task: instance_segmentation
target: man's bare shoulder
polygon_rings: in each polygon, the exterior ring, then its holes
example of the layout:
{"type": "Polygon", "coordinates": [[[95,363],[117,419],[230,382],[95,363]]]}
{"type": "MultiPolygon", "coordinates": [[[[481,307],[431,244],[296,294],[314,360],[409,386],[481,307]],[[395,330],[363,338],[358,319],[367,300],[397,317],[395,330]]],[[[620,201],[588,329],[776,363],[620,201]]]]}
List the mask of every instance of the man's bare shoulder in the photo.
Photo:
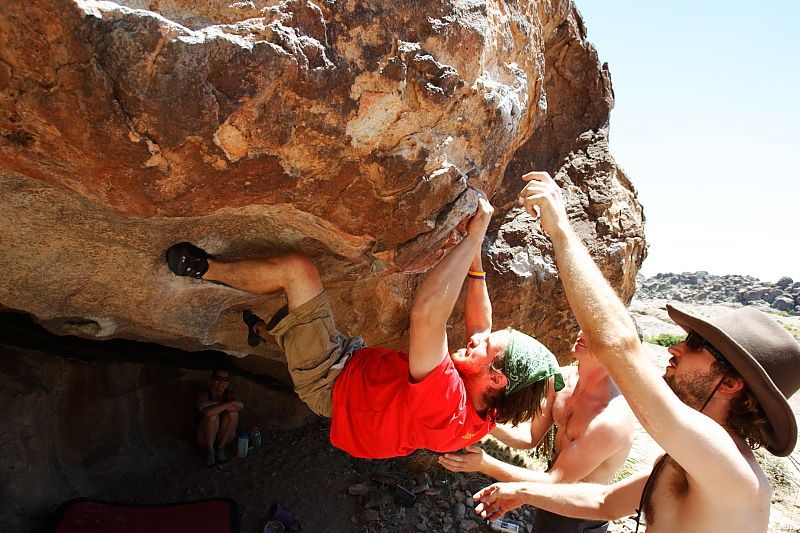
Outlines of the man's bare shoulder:
{"type": "Polygon", "coordinates": [[[612,398],[605,409],[600,414],[601,417],[609,423],[617,423],[632,426],[635,420],[635,416],[628,403],[621,394],[612,398]]]}
{"type": "Polygon", "coordinates": [[[705,482],[705,487],[692,479],[697,476],[689,475],[690,485],[705,492],[712,498],[718,490],[725,490],[727,494],[735,493],[744,499],[770,499],[772,490],[769,480],[752,451],[745,443],[733,441],[739,452],[738,460],[733,461],[730,475],[723,478],[712,478],[705,482]],[[731,484],[735,479],[735,487],[731,484]]]}
{"type": "Polygon", "coordinates": [[[586,433],[590,433],[594,436],[603,435],[607,440],[616,441],[622,443],[631,441],[633,437],[635,417],[628,404],[622,396],[618,395],[610,400],[606,406],[596,414],[587,426],[586,433]]]}

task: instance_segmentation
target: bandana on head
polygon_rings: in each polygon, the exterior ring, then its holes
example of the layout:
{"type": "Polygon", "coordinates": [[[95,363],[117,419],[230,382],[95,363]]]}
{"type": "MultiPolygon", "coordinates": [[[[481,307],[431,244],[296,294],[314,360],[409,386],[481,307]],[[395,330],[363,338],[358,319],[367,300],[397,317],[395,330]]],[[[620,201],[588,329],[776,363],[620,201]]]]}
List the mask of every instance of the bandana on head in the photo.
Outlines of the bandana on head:
{"type": "Polygon", "coordinates": [[[559,369],[558,361],[552,353],[543,345],[535,339],[516,330],[511,330],[510,337],[506,350],[504,374],[509,378],[505,390],[505,398],[516,392],[541,380],[554,376],[554,387],[556,392],[564,388],[564,381],[559,369]]]}

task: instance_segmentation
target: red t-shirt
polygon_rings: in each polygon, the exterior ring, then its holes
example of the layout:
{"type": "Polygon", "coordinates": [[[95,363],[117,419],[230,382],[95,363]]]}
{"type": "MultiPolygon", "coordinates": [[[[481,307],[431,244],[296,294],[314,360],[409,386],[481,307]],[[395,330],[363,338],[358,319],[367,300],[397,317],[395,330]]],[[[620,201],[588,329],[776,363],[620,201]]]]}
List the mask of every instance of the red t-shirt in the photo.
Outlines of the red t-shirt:
{"type": "Polygon", "coordinates": [[[333,411],[330,438],[333,445],[356,457],[367,458],[384,458],[408,455],[415,450],[424,448],[437,452],[450,452],[476,442],[494,428],[494,423],[479,416],[467,395],[463,380],[448,357],[422,381],[415,383],[410,381],[408,357],[406,353],[376,347],[361,349],[354,353],[336,380],[333,391],[333,411]]]}

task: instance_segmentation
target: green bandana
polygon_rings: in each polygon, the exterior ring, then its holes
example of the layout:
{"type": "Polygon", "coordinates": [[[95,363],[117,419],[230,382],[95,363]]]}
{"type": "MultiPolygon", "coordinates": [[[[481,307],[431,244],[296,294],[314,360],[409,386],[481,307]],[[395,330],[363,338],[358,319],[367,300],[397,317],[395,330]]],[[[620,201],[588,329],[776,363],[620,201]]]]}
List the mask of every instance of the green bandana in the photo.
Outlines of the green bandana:
{"type": "Polygon", "coordinates": [[[554,376],[554,387],[557,392],[564,388],[564,381],[559,369],[558,361],[548,349],[535,339],[516,330],[511,330],[510,337],[506,351],[504,374],[509,378],[505,390],[505,397],[508,397],[514,393],[541,380],[554,376]]]}

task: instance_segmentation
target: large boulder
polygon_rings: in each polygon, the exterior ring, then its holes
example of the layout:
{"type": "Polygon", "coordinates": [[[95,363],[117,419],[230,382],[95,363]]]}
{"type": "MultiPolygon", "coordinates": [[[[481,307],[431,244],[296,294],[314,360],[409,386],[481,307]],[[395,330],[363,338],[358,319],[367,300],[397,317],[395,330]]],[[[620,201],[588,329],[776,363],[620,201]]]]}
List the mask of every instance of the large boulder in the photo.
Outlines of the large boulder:
{"type": "MultiPolygon", "coordinates": [[[[297,250],[317,259],[342,330],[363,335],[371,343],[404,346],[409,306],[420,277],[459,239],[459,224],[475,209],[471,187],[483,189],[497,208],[485,249],[497,326],[512,325],[535,334],[562,353],[572,324],[547,239],[515,204],[522,172],[535,169],[549,170],[564,188],[572,220],[605,274],[626,302],[633,295],[635,275],[646,253],[641,212],[633,185],[608,153],[608,118],[613,99],[607,67],[601,65],[571,1],[491,3],[439,0],[412,4],[399,0],[357,2],[133,0],[118,3],[87,0],[10,0],[0,6],[0,245],[0,307],[28,312],[51,332],[104,339],[117,337],[152,341],[189,350],[218,349],[238,356],[250,353],[239,314],[247,307],[267,316],[282,304],[282,296],[256,295],[169,274],[162,257],[166,247],[188,239],[227,261],[297,250]]],[[[255,352],[280,360],[277,349],[262,346],[255,352]]]]}

